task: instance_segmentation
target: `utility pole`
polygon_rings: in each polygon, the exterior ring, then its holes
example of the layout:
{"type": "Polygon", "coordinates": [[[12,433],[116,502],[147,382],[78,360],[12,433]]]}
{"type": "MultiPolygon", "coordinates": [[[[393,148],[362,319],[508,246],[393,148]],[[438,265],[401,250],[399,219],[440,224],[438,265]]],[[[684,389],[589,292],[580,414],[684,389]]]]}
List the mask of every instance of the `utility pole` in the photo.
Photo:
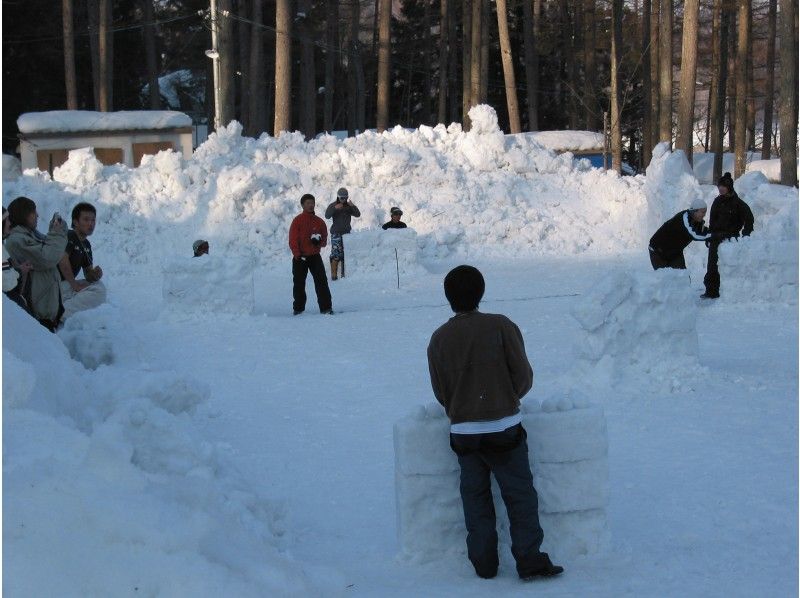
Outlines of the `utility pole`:
{"type": "Polygon", "coordinates": [[[206,56],[212,59],[214,98],[214,130],[218,131],[221,125],[220,79],[219,66],[218,37],[218,22],[216,6],[216,0],[210,0],[211,22],[212,44],[212,49],[205,51],[206,56]]]}

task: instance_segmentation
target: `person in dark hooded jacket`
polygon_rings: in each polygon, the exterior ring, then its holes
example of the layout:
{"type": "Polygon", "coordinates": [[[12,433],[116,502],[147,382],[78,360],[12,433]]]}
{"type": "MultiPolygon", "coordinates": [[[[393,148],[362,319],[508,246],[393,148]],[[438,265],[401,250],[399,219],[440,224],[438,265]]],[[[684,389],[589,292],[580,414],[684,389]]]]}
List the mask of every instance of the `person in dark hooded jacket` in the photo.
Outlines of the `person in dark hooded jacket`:
{"type": "Polygon", "coordinates": [[[692,241],[705,241],[711,237],[708,231],[703,225],[703,220],[707,209],[704,201],[699,198],[693,201],[689,209],[681,211],[662,225],[651,238],[649,244],[649,251],[651,263],[654,269],[666,268],[686,269],[683,251],[692,241]]]}
{"type": "Polygon", "coordinates": [[[748,236],[752,233],[754,225],[754,218],[750,207],[736,194],[731,174],[727,171],[719,180],[717,184],[720,195],[714,199],[710,212],[710,220],[709,225],[711,236],[707,243],[709,249],[707,269],[704,281],[706,291],[701,297],[711,299],[720,297],[720,278],[718,266],[718,247],[725,240],[741,236],[748,236]]]}

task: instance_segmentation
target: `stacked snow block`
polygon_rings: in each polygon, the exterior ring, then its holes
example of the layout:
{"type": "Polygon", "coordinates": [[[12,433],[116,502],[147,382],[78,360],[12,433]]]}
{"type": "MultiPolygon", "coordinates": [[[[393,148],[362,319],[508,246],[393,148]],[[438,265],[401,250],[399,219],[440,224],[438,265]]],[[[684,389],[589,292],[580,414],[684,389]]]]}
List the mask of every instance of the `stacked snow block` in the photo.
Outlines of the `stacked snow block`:
{"type": "Polygon", "coordinates": [[[344,236],[346,271],[348,276],[377,278],[391,286],[396,286],[398,271],[402,282],[404,278],[413,276],[425,271],[418,258],[418,238],[415,230],[406,228],[385,231],[381,229],[354,232],[344,236]]]}
{"type": "Polygon", "coordinates": [[[176,260],[164,265],[163,270],[162,294],[166,305],[185,311],[250,314],[254,307],[253,266],[245,260],[231,260],[215,256],[205,255],[197,258],[189,257],[176,260]]]}
{"type": "MultiPolygon", "coordinates": [[[[522,423],[528,434],[528,446],[535,487],[539,496],[539,516],[545,537],[542,549],[557,559],[600,552],[608,543],[606,508],[608,497],[607,433],[603,409],[580,398],[561,397],[547,400],[540,406],[534,402],[523,415],[522,423]]],[[[449,422],[439,404],[432,404],[395,423],[394,432],[397,526],[401,558],[420,563],[453,552],[464,553],[466,533],[459,491],[459,468],[456,456],[449,447],[449,422]]],[[[498,488],[493,479],[493,491],[501,543],[509,544],[508,521],[498,488]]]]}
{"type": "Polygon", "coordinates": [[[798,292],[798,240],[776,240],[768,238],[745,238],[740,240],[722,243],[719,248],[720,291],[723,299],[747,303],[759,302],[796,304],[798,292]]]}

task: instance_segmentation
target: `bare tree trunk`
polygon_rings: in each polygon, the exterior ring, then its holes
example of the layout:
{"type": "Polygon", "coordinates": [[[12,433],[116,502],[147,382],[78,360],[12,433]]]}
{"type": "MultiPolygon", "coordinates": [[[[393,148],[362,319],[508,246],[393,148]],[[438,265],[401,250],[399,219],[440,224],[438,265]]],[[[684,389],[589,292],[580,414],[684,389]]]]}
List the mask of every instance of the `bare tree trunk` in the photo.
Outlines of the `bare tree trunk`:
{"type": "Polygon", "coordinates": [[[682,42],[680,80],[680,94],[678,112],[678,130],[676,140],[676,149],[683,149],[691,165],[692,160],[694,129],[694,114],[697,61],[698,25],[699,13],[699,0],[685,0],[684,7],[683,36],[682,42]]]}
{"type": "Polygon", "coordinates": [[[796,0],[780,0],[780,47],[781,69],[781,100],[779,117],[780,127],[781,184],[798,187],[797,168],[798,105],[798,47],[797,24],[798,13],[796,0]]]}
{"type": "Polygon", "coordinates": [[[585,90],[586,128],[594,132],[600,126],[599,109],[595,91],[596,87],[597,73],[595,56],[596,40],[595,0],[584,0],[584,52],[585,74],[586,83],[585,90]]]}
{"type": "Polygon", "coordinates": [[[472,4],[473,0],[464,0],[461,6],[462,14],[461,43],[462,60],[461,63],[461,79],[462,83],[461,92],[461,120],[462,126],[465,131],[469,131],[470,124],[469,117],[469,110],[472,106],[472,4]]]}
{"type": "Polygon", "coordinates": [[[312,139],[316,133],[316,98],[317,92],[315,76],[314,31],[311,22],[311,0],[298,0],[298,13],[303,13],[302,17],[298,14],[300,40],[301,46],[300,95],[300,129],[304,134],[306,139],[312,139]]]}
{"type": "Polygon", "coordinates": [[[747,100],[746,107],[747,151],[755,151],[755,130],[756,128],[753,67],[753,38],[752,25],[753,21],[752,12],[753,8],[751,2],[748,12],[747,24],[748,30],[747,36],[748,40],[746,51],[747,52],[746,77],[746,94],[747,100]]]}
{"type": "Polygon", "coordinates": [[[252,26],[250,35],[249,68],[250,78],[249,76],[250,87],[248,91],[248,134],[255,138],[267,129],[266,94],[266,80],[264,70],[264,44],[262,24],[264,20],[263,13],[263,0],[252,0],[252,26]]]}
{"type": "Polygon", "coordinates": [[[482,20],[482,10],[483,0],[472,0],[472,16],[471,45],[470,56],[471,60],[470,77],[471,84],[470,91],[470,99],[469,106],[471,107],[480,103],[481,83],[481,55],[482,29],[483,25],[482,20]]]}
{"type": "Polygon", "coordinates": [[[382,132],[388,128],[389,120],[390,69],[391,51],[391,0],[380,0],[379,31],[378,68],[377,131],[382,132]]]}
{"type": "MultiPolygon", "coordinates": [[[[251,135],[250,108],[250,89],[251,79],[250,74],[251,32],[250,15],[247,9],[249,4],[248,0],[237,0],[236,6],[239,19],[236,24],[236,28],[238,37],[239,65],[240,74],[238,82],[238,92],[240,99],[241,123],[245,132],[251,135]]],[[[254,4],[263,0],[252,0],[254,4]]]]}
{"type": "Polygon", "coordinates": [[[659,55],[660,63],[660,95],[659,118],[659,142],[668,142],[672,148],[672,24],[673,20],[672,9],[672,0],[661,0],[660,29],[659,37],[660,43],[659,55]]]}
{"type": "Polygon", "coordinates": [[[452,0],[447,3],[447,7],[449,27],[449,66],[448,94],[449,114],[448,122],[459,121],[460,107],[460,103],[461,99],[459,91],[459,73],[460,65],[457,59],[457,23],[456,12],[458,4],[452,0]]]}
{"type": "Polygon", "coordinates": [[[142,0],[143,18],[145,22],[143,29],[145,47],[149,93],[149,105],[152,110],[157,110],[161,107],[160,92],[158,81],[158,67],[155,30],[154,21],[154,13],[152,0],[142,0]]]}
{"type": "Polygon", "coordinates": [[[533,12],[533,0],[523,0],[523,31],[525,66],[526,90],[527,111],[528,123],[528,130],[533,131],[537,129],[537,104],[536,100],[537,88],[537,75],[536,71],[538,66],[536,56],[537,52],[536,43],[539,41],[534,37],[533,12]]]}
{"type": "Polygon", "coordinates": [[[447,106],[448,86],[447,81],[449,65],[449,50],[448,46],[449,28],[448,0],[440,0],[440,33],[439,56],[439,74],[438,107],[437,122],[447,124],[447,106]]]}
{"type": "Polygon", "coordinates": [[[737,0],[738,26],[738,43],[736,63],[736,131],[735,160],[734,177],[738,178],[746,172],[746,152],[747,102],[747,50],[749,43],[748,28],[748,18],[750,6],[750,0],[737,0]]]}
{"type": "Polygon", "coordinates": [[[510,131],[512,133],[520,133],[521,129],[519,112],[515,77],[508,26],[506,0],[496,0],[498,28],[505,85],[505,92],[508,110],[510,131]]]}
{"type": "Polygon", "coordinates": [[[575,94],[577,91],[575,84],[575,60],[573,48],[573,40],[572,29],[573,25],[570,18],[568,7],[568,0],[559,0],[559,7],[561,36],[560,43],[562,56],[565,56],[564,67],[566,78],[566,86],[569,99],[568,104],[563,106],[568,113],[569,128],[576,129],[576,115],[577,109],[575,103],[575,94]]]}
{"type": "Polygon", "coordinates": [[[622,44],[622,30],[623,0],[612,0],[612,29],[611,52],[611,139],[612,169],[621,172],[622,154],[621,119],[620,90],[619,70],[622,44]]]}
{"type": "Polygon", "coordinates": [[[327,0],[326,27],[325,81],[325,89],[323,115],[323,126],[326,132],[333,132],[333,107],[335,87],[335,81],[336,65],[339,60],[339,55],[338,51],[339,47],[338,32],[339,10],[339,0],[327,0]]]}
{"type": "Polygon", "coordinates": [[[218,24],[219,77],[220,99],[220,111],[221,125],[225,126],[235,119],[236,93],[234,77],[236,71],[235,48],[232,13],[232,0],[217,0],[218,24]]]}
{"type": "Polygon", "coordinates": [[[583,61],[584,51],[583,35],[585,27],[583,22],[584,18],[583,9],[583,0],[573,2],[574,12],[571,29],[572,31],[571,58],[572,69],[571,72],[571,78],[573,89],[571,96],[570,109],[570,128],[576,130],[580,128],[583,120],[583,109],[578,90],[585,89],[585,84],[581,86],[580,79],[580,67],[583,61]]]}
{"type": "Polygon", "coordinates": [[[274,131],[276,138],[283,132],[291,131],[291,84],[292,80],[291,69],[291,41],[292,29],[291,0],[276,0],[276,49],[275,72],[275,106],[274,131]]]}
{"type": "Polygon", "coordinates": [[[484,104],[488,102],[488,83],[490,35],[490,21],[489,0],[481,0],[481,53],[480,70],[479,103],[484,104]]]}
{"type": "Polygon", "coordinates": [[[643,0],[642,29],[642,74],[643,106],[644,104],[643,117],[642,162],[645,167],[649,164],[652,157],[653,139],[653,116],[650,108],[652,104],[651,71],[651,52],[650,48],[651,38],[650,26],[651,18],[651,0],[643,0]]]}
{"type": "Polygon", "coordinates": [[[711,130],[711,150],[714,155],[713,180],[716,182],[722,175],[724,144],[725,102],[728,77],[728,26],[729,14],[727,3],[723,0],[714,0],[713,17],[713,31],[712,50],[713,54],[711,95],[712,97],[710,114],[711,130]]]}
{"type": "Polygon", "coordinates": [[[422,119],[425,124],[433,124],[434,119],[432,107],[432,97],[433,89],[431,65],[433,61],[433,55],[431,31],[430,4],[430,0],[423,0],[424,4],[423,9],[423,45],[424,67],[424,95],[422,99],[422,119]]]}
{"type": "Polygon", "coordinates": [[[768,9],[768,31],[767,35],[766,76],[764,111],[763,138],[762,151],[762,159],[767,160],[771,158],[771,149],[774,105],[775,81],[774,70],[776,43],[777,13],[777,0],[769,0],[768,9]]]}
{"type": "Polygon", "coordinates": [[[72,0],[62,0],[62,22],[64,41],[64,66],[67,110],[77,110],[78,106],[77,97],[76,69],[75,64],[73,6],[72,0]]]}
{"type": "Polygon", "coordinates": [[[651,99],[651,147],[655,147],[659,140],[660,112],[660,9],[660,0],[651,0],[650,39],[650,65],[651,99]]]}
{"type": "Polygon", "coordinates": [[[736,0],[723,0],[728,4],[729,14],[729,46],[728,50],[729,66],[728,72],[732,75],[728,78],[727,97],[727,107],[729,152],[733,152],[736,144],[736,105],[737,101],[736,86],[736,62],[738,38],[736,4],[736,0]]]}
{"type": "Polygon", "coordinates": [[[87,0],[86,4],[87,8],[87,13],[92,71],[92,79],[93,97],[95,110],[100,110],[100,69],[99,46],[99,0],[87,0]]]}
{"type": "Polygon", "coordinates": [[[111,33],[110,32],[112,15],[111,10],[111,0],[99,0],[98,37],[99,73],[98,77],[99,86],[99,111],[111,111],[113,98],[112,93],[111,83],[113,79],[112,66],[113,62],[112,51],[110,44],[111,33]]]}

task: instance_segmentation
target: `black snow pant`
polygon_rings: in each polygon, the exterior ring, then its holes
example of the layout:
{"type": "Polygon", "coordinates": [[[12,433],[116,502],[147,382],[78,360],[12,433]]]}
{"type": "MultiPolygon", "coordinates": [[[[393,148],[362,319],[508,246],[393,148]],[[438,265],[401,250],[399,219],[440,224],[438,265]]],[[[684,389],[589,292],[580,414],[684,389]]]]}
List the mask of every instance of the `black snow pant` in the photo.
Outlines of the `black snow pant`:
{"type": "Polygon", "coordinates": [[[332,299],[327,280],[327,276],[321,256],[318,254],[292,260],[293,286],[293,308],[296,313],[304,311],[307,298],[305,289],[308,272],[311,272],[313,279],[320,312],[326,312],[332,310],[332,299]]]}
{"type": "Polygon", "coordinates": [[[457,455],[461,470],[460,488],[467,531],[468,556],[479,577],[490,578],[496,575],[499,563],[497,550],[498,540],[490,474],[496,477],[509,518],[512,551],[520,577],[525,577],[541,570],[549,560],[548,555],[539,551],[544,536],[538,518],[538,497],[534,486],[528,457],[527,434],[520,423],[501,432],[480,434],[450,434],[451,447],[457,455]]]}
{"type": "Polygon", "coordinates": [[[707,265],[707,271],[704,277],[704,283],[706,291],[706,295],[710,297],[719,297],[720,285],[720,276],[718,266],[718,248],[722,241],[721,239],[712,239],[709,243],[709,247],[707,265]]]}
{"type": "Polygon", "coordinates": [[[663,268],[686,269],[685,260],[682,252],[673,258],[666,258],[652,249],[649,250],[651,263],[654,269],[655,270],[663,268]]]}

